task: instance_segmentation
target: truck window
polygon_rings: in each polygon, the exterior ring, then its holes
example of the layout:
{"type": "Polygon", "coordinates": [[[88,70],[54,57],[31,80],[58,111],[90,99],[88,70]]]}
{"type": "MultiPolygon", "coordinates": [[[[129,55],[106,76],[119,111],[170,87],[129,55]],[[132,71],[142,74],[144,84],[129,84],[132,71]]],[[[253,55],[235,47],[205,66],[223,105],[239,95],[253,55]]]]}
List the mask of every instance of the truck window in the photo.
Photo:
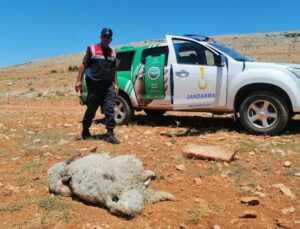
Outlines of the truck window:
{"type": "Polygon", "coordinates": [[[218,56],[216,55],[208,49],[206,47],[194,42],[184,40],[174,39],[173,40],[173,44],[175,49],[177,61],[178,64],[203,65],[214,66],[216,66],[218,62],[218,56]]]}
{"type": "Polygon", "coordinates": [[[136,51],[130,51],[126,52],[123,52],[117,53],[116,59],[116,63],[117,67],[116,66],[117,71],[130,71],[133,59],[135,52],[136,51]]]}
{"type": "Polygon", "coordinates": [[[142,56],[141,59],[141,63],[144,64],[145,64],[146,57],[150,55],[152,56],[156,56],[160,55],[165,54],[165,66],[167,66],[168,60],[168,55],[169,51],[167,46],[162,46],[160,47],[150,48],[143,50],[142,56]]]}

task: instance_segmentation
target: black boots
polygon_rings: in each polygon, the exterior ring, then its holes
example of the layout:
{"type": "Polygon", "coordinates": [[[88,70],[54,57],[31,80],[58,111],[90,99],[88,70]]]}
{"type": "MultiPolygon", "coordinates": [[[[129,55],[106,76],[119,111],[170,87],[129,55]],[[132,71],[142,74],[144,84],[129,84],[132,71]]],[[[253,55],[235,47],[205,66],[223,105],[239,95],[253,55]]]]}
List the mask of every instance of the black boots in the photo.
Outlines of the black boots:
{"type": "Polygon", "coordinates": [[[88,128],[83,128],[82,132],[81,137],[83,140],[88,139],[92,137],[90,133],[88,128]]]}
{"type": "MultiPolygon", "coordinates": [[[[108,130],[106,136],[105,134],[104,140],[110,143],[115,144],[120,144],[120,142],[115,136],[113,130],[108,130]]],[[[88,128],[83,128],[81,136],[81,139],[84,140],[92,139],[92,137],[90,133],[88,128]]]]}
{"type": "Polygon", "coordinates": [[[115,136],[113,130],[108,130],[107,133],[105,140],[110,143],[115,144],[120,144],[120,142],[115,136]]]}

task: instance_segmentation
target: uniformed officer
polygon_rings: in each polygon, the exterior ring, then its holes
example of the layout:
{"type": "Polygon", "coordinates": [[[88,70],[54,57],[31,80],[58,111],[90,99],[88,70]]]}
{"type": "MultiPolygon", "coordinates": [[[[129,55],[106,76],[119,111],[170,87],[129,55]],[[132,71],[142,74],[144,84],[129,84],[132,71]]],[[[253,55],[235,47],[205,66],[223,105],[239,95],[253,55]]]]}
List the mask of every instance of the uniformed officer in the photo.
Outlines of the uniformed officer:
{"type": "Polygon", "coordinates": [[[89,130],[93,119],[99,106],[102,105],[104,109],[105,117],[105,122],[107,133],[105,140],[113,144],[119,144],[120,142],[115,136],[113,131],[116,125],[114,118],[115,95],[117,94],[119,89],[116,77],[116,52],[108,46],[112,40],[113,31],[109,28],[103,28],[101,32],[100,43],[88,47],[82,63],[79,69],[77,80],[75,86],[76,92],[81,91],[83,73],[86,72],[86,81],[88,90],[87,103],[87,109],[84,115],[82,123],[83,127],[82,134],[82,139],[86,139],[91,137],[89,130]]]}

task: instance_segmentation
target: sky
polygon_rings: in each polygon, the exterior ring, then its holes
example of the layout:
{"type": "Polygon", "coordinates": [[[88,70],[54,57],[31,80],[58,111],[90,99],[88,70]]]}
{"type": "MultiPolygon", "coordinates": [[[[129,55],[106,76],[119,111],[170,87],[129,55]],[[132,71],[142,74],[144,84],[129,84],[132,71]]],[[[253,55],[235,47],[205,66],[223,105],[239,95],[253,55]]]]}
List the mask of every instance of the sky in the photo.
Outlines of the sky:
{"type": "Polygon", "coordinates": [[[152,39],[161,38],[165,35],[200,34],[209,36],[233,34],[241,34],[265,32],[279,32],[295,30],[300,30],[300,0],[174,0],[119,0],[37,0],[0,0],[0,67],[15,65],[55,56],[76,53],[84,51],[88,45],[98,43],[100,32],[103,27],[110,27],[114,33],[112,46],[126,44],[130,42],[152,39]]]}

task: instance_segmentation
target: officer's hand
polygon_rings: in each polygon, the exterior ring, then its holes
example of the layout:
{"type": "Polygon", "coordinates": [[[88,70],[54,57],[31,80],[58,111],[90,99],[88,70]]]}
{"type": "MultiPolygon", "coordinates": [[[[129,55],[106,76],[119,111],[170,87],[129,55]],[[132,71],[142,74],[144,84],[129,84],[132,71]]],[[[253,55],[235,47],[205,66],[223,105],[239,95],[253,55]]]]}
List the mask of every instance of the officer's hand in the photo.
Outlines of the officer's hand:
{"type": "Polygon", "coordinates": [[[78,92],[82,92],[82,85],[81,81],[77,81],[75,85],[75,91],[78,92]]]}
{"type": "Polygon", "coordinates": [[[119,91],[119,87],[115,82],[114,86],[115,94],[117,95],[119,91]]]}
{"type": "MultiPolygon", "coordinates": [[[[134,88],[137,96],[137,98],[139,105],[146,106],[151,102],[154,100],[152,99],[146,99],[146,95],[144,79],[145,69],[145,65],[143,65],[140,70],[135,82],[134,88]]],[[[168,70],[166,66],[164,69],[164,87],[165,91],[167,90],[168,86],[168,70]]]]}

